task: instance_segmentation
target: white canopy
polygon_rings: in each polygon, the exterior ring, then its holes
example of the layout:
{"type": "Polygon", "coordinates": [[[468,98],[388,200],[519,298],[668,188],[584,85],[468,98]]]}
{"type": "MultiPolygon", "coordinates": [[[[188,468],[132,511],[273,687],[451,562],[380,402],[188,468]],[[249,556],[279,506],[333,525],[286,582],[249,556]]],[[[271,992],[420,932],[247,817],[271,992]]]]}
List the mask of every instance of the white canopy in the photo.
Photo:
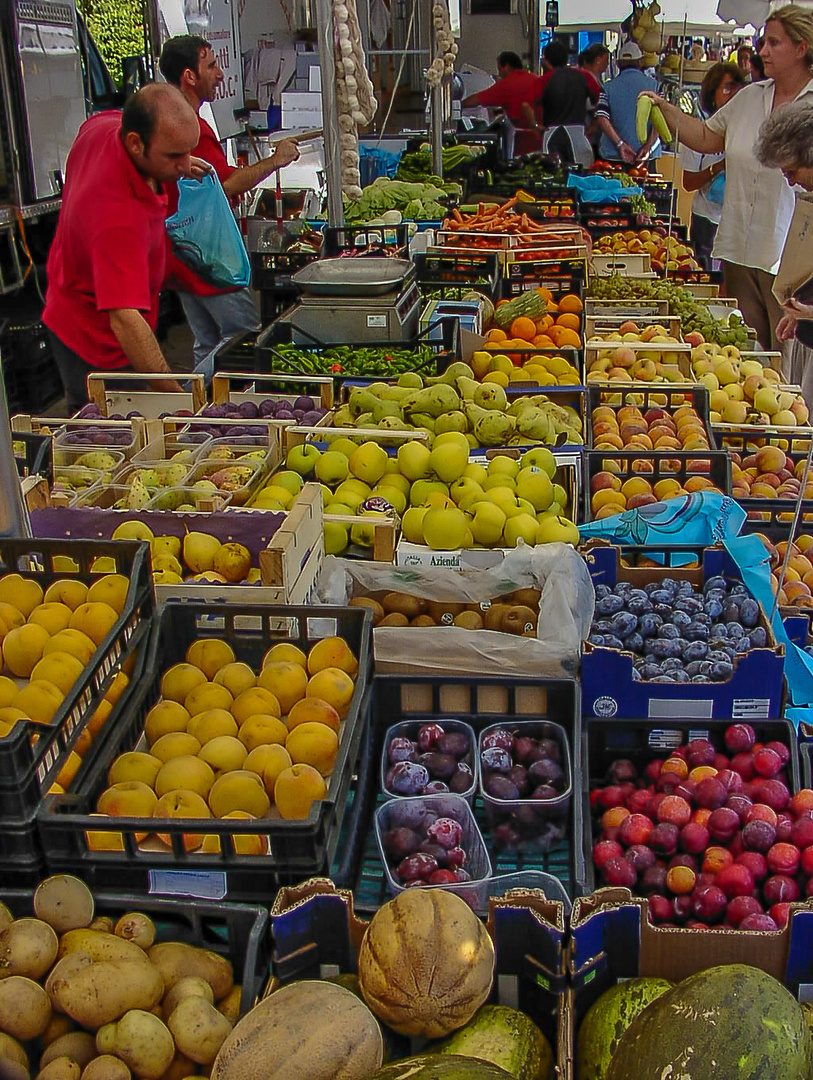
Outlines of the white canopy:
{"type": "MultiPolygon", "coordinates": [[[[732,34],[736,27],[745,25],[749,20],[747,11],[740,17],[731,14],[725,20],[718,15],[718,0],[658,0],[662,10],[656,24],[664,37],[683,33],[683,19],[687,17],[687,34],[708,36],[732,34]]],[[[594,30],[615,29],[631,15],[632,7],[630,0],[559,0],[559,32],[572,32],[594,30]]],[[[766,11],[770,0],[719,0],[720,6],[758,5],[764,4],[766,11]]]]}
{"type": "MultiPolygon", "coordinates": [[[[741,22],[748,22],[757,27],[762,27],[772,9],[781,6],[781,0],[738,0],[718,0],[717,11],[721,18],[727,19],[734,18],[741,22]]],[[[792,0],[802,6],[813,6],[813,0],[792,0]]]]}

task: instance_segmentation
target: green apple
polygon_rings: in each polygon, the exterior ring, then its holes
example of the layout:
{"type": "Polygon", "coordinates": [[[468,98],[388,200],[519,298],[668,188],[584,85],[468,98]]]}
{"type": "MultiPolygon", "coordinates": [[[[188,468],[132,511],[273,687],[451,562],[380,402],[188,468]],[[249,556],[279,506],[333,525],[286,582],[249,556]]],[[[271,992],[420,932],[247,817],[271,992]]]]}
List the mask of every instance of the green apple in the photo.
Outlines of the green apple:
{"type": "Polygon", "coordinates": [[[279,500],[287,511],[293,505],[296,496],[289,491],[288,489],[276,484],[269,484],[258,494],[268,499],[279,500]]]}
{"type": "Polygon", "coordinates": [[[435,475],[444,483],[451,484],[460,478],[468,462],[468,445],[462,445],[458,442],[443,441],[437,437],[430,455],[430,466],[435,475]]]}
{"type": "Polygon", "coordinates": [[[524,453],[520,464],[522,469],[530,467],[535,467],[541,469],[552,480],[556,471],[556,459],[550,450],[545,447],[534,447],[524,453]]]}
{"type": "Polygon", "coordinates": [[[541,516],[538,522],[535,543],[540,544],[554,542],[568,543],[578,547],[580,541],[580,534],[578,529],[571,521],[564,517],[550,514],[541,516]]]}
{"type": "Polygon", "coordinates": [[[310,475],[314,471],[316,464],[321,456],[320,451],[310,443],[303,443],[290,448],[286,458],[286,467],[304,476],[310,475]]]}
{"type": "Polygon", "coordinates": [[[509,518],[506,522],[504,532],[504,539],[506,546],[515,547],[521,538],[527,545],[535,545],[537,533],[539,527],[536,518],[526,513],[520,513],[509,518]]]}
{"type": "Polygon", "coordinates": [[[483,490],[480,485],[473,480],[465,476],[461,476],[449,486],[449,493],[455,504],[459,505],[461,500],[465,498],[467,494],[476,493],[482,498],[483,490]]]}
{"type": "Polygon", "coordinates": [[[318,480],[331,487],[341,483],[348,477],[348,459],[341,451],[328,450],[321,455],[315,466],[315,474],[318,480]]]}
{"type": "Polygon", "coordinates": [[[348,461],[349,469],[352,475],[373,487],[385,473],[388,458],[385,450],[375,442],[370,441],[364,443],[353,452],[348,461]]]}
{"type": "Polygon", "coordinates": [[[373,489],[372,496],[384,498],[396,511],[400,516],[405,512],[407,505],[407,497],[402,491],[395,487],[382,482],[373,489]]]}
{"type": "Polygon", "coordinates": [[[430,457],[430,449],[425,443],[415,440],[410,440],[399,447],[396,458],[401,474],[407,478],[411,483],[426,479],[431,476],[430,457]]]}
{"type": "Polygon", "coordinates": [[[516,493],[518,498],[525,499],[532,504],[535,512],[539,512],[548,509],[554,500],[554,489],[548,474],[536,466],[530,466],[521,470],[517,477],[516,493]]]}
{"type": "Polygon", "coordinates": [[[420,479],[413,483],[410,490],[410,502],[412,506],[424,506],[430,493],[435,492],[440,492],[448,496],[448,486],[440,481],[424,479],[420,479]]]}
{"type": "Polygon", "coordinates": [[[481,485],[484,491],[489,491],[498,488],[506,487],[513,491],[515,490],[516,484],[514,477],[500,472],[493,474],[489,474],[481,485]]]}
{"type": "Polygon", "coordinates": [[[401,524],[402,532],[404,537],[408,542],[416,544],[423,544],[423,531],[422,524],[424,516],[428,512],[428,508],[424,507],[411,507],[404,513],[401,524]]]}
{"type": "Polygon", "coordinates": [[[331,555],[341,555],[346,549],[349,542],[349,531],[346,525],[336,522],[325,521],[324,524],[324,539],[325,553],[331,555]]]}
{"type": "Polygon", "coordinates": [[[432,550],[449,551],[462,547],[465,542],[468,529],[468,522],[465,514],[457,507],[448,507],[440,509],[428,509],[422,522],[424,541],[432,550]]]}
{"type": "Polygon", "coordinates": [[[355,512],[355,508],[335,499],[324,506],[324,514],[328,516],[353,516],[355,512]]]}
{"type": "Polygon", "coordinates": [[[488,471],[483,465],[476,462],[470,462],[464,470],[463,476],[474,480],[482,487],[488,476],[488,471]]]}
{"type": "Polygon", "coordinates": [[[274,474],[272,478],[273,484],[284,488],[291,492],[294,496],[298,495],[302,488],[303,482],[300,474],[292,470],[283,470],[274,474]]]}
{"type": "Polygon", "coordinates": [[[372,521],[387,521],[389,515],[375,511],[364,513],[363,517],[370,520],[370,524],[362,523],[354,524],[351,528],[351,539],[354,544],[364,547],[373,547],[375,538],[375,526],[372,521]]]}
{"type": "Polygon", "coordinates": [[[515,458],[502,454],[498,454],[489,461],[488,468],[488,473],[489,477],[497,476],[508,477],[512,479],[516,478],[520,468],[519,463],[515,458]]]}
{"type": "Polygon", "coordinates": [[[473,516],[470,526],[474,540],[478,544],[488,547],[498,544],[501,540],[507,519],[505,514],[500,507],[489,501],[484,500],[474,504],[471,509],[473,516]]]}
{"type": "Polygon", "coordinates": [[[330,440],[330,449],[342,453],[349,458],[358,448],[357,443],[352,439],[346,436],[340,436],[330,440]]]}

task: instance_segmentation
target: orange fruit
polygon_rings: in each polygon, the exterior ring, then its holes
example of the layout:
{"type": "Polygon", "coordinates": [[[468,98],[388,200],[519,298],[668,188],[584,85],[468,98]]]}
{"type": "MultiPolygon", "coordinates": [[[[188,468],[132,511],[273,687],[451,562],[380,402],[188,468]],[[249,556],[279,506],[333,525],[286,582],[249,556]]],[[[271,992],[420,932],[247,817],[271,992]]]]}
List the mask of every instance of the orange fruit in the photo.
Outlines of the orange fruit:
{"type": "Polygon", "coordinates": [[[581,313],[583,310],[583,304],[580,298],[574,294],[567,294],[559,300],[559,310],[563,313],[581,313]]]}
{"type": "Polygon", "coordinates": [[[550,302],[553,298],[552,292],[547,287],[537,286],[537,291],[542,297],[544,299],[550,302]]]}
{"type": "Polygon", "coordinates": [[[318,722],[305,722],[297,726],[287,737],[285,746],[294,764],[306,764],[311,766],[324,776],[330,775],[336,762],[339,742],[336,732],[326,725],[318,722]]]}
{"type": "Polygon", "coordinates": [[[503,330],[498,328],[493,328],[488,331],[485,338],[486,342],[500,342],[506,340],[507,336],[503,330]]]}
{"type": "Polygon", "coordinates": [[[511,323],[510,332],[513,338],[520,339],[524,342],[530,342],[537,333],[536,323],[528,317],[520,316],[511,323]]]}
{"type": "Polygon", "coordinates": [[[580,319],[578,315],[571,313],[566,313],[558,316],[556,320],[557,325],[561,326],[574,331],[580,331],[580,319]]]}
{"type": "Polygon", "coordinates": [[[564,327],[560,327],[556,343],[558,347],[572,346],[577,348],[581,347],[582,342],[579,334],[572,330],[564,327]]]}

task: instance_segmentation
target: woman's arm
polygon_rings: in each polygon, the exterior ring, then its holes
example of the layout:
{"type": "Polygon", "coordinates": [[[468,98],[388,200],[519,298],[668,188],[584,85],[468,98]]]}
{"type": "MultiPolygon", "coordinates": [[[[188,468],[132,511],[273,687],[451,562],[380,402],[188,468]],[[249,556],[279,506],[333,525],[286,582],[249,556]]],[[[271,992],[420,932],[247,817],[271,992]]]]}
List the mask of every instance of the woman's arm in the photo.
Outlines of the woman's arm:
{"type": "Polygon", "coordinates": [[[660,108],[666,122],[673,133],[677,131],[678,142],[696,151],[705,154],[721,153],[725,147],[724,137],[715,133],[699,118],[690,116],[652,91],[642,91],[639,97],[645,96],[660,108]]]}
{"type": "Polygon", "coordinates": [[[720,161],[696,171],[684,171],[682,177],[682,186],[688,192],[694,192],[706,186],[721,172],[725,170],[725,161],[720,161]]]}

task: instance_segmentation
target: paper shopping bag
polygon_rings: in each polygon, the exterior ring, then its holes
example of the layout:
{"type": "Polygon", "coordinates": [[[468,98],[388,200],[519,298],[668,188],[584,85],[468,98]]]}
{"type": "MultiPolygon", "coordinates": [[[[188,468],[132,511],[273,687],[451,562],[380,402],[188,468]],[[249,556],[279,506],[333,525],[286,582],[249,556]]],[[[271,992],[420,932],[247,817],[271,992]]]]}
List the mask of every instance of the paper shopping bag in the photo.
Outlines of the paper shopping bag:
{"type": "Polygon", "coordinates": [[[813,278],[813,194],[807,193],[797,194],[795,211],[789,229],[777,274],[772,287],[773,294],[781,304],[785,303],[803,286],[813,278]]]}

